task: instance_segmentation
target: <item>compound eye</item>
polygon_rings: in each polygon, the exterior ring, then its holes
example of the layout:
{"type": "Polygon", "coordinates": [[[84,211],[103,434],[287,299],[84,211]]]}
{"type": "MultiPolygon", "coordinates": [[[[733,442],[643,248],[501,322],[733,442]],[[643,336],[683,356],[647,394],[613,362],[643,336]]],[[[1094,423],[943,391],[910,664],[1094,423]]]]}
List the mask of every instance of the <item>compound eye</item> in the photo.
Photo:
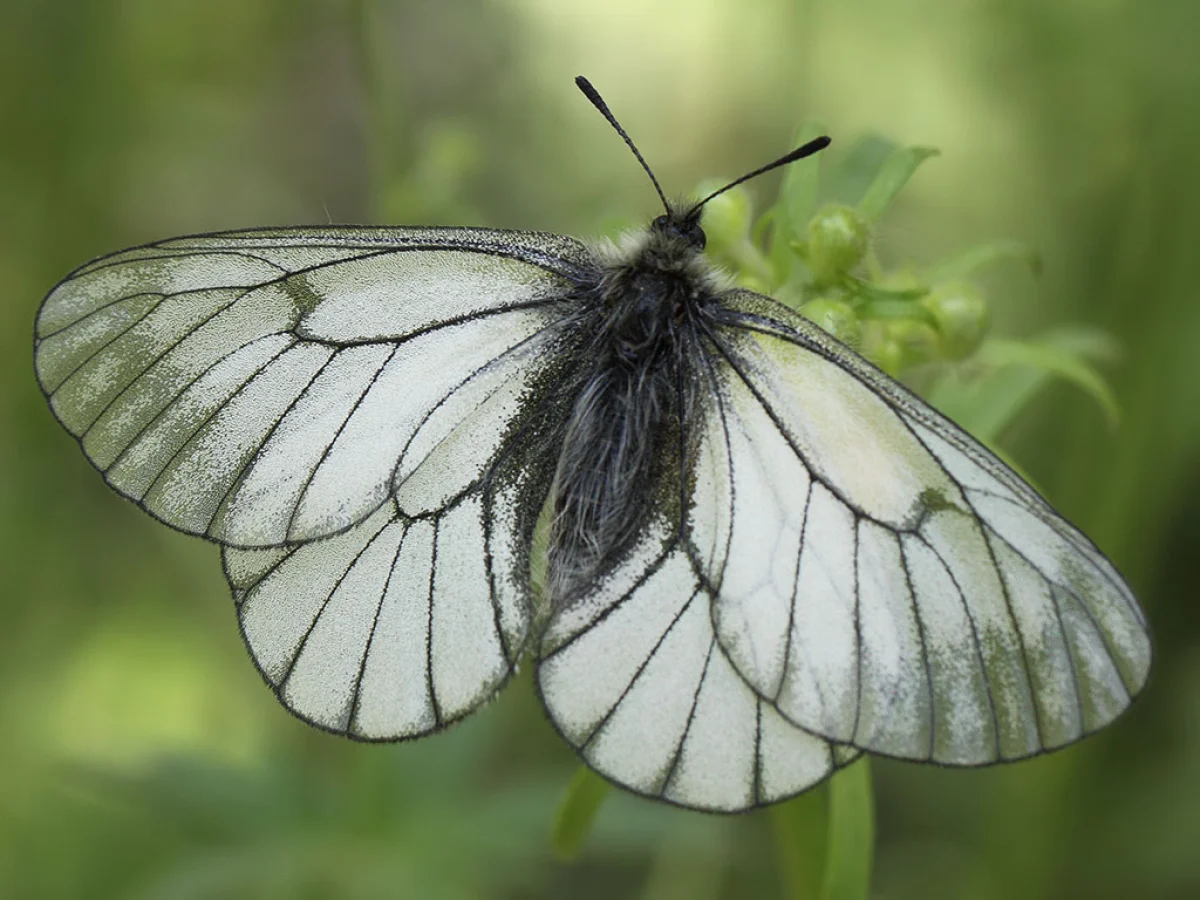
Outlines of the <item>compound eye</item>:
{"type": "Polygon", "coordinates": [[[651,223],[652,227],[661,230],[665,229],[669,224],[669,218],[665,215],[659,215],[651,223]]]}

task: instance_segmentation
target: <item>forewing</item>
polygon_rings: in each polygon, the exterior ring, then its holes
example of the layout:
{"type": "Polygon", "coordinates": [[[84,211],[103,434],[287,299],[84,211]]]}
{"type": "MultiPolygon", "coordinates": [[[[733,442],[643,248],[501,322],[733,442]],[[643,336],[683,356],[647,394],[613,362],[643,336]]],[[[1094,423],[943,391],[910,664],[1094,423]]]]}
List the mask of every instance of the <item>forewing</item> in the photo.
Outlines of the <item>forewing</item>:
{"type": "MultiPolygon", "coordinates": [[[[817,784],[854,756],[852,748],[837,747],[790,724],[765,700],[755,693],[733,666],[713,631],[710,592],[680,538],[680,512],[671,509],[669,490],[661,492],[647,526],[625,558],[585,594],[554,613],[541,638],[537,675],[538,689],[554,726],[592,769],[634,792],[696,809],[731,812],[781,800],[817,784]]],[[[681,472],[675,470],[675,497],[679,497],[681,472]]]]}
{"type": "Polygon", "coordinates": [[[242,634],[259,670],[285,707],[316,726],[363,740],[402,740],[432,732],[471,713],[494,695],[511,675],[527,642],[531,619],[529,550],[534,526],[548,487],[550,468],[537,453],[537,424],[510,438],[478,485],[432,514],[416,518],[404,515],[395,501],[389,501],[364,521],[332,537],[289,547],[257,549],[224,549],[225,572],[234,592],[242,634]]]}
{"type": "Polygon", "coordinates": [[[830,740],[897,757],[969,765],[1020,758],[1065,745],[1107,724],[1123,711],[1146,683],[1152,653],[1145,619],[1127,585],[1094,545],[985,448],[906,390],[797,315],[761,296],[735,291],[727,299],[724,323],[712,330],[712,369],[718,403],[706,423],[689,518],[692,552],[717,597],[713,607],[716,637],[743,678],[791,722],[830,740]]]}
{"type": "Polygon", "coordinates": [[[102,258],[75,271],[49,294],[38,314],[34,352],[38,378],[56,414],[112,486],[173,527],[232,545],[252,547],[307,541],[340,531],[365,519],[431,457],[439,457],[402,500],[403,513],[432,512],[475,483],[550,358],[566,297],[590,261],[581,244],[553,235],[473,229],[361,229],[330,227],[224,233],[165,241],[102,258]],[[446,438],[469,422],[486,423],[492,444],[449,452],[446,438]]]}

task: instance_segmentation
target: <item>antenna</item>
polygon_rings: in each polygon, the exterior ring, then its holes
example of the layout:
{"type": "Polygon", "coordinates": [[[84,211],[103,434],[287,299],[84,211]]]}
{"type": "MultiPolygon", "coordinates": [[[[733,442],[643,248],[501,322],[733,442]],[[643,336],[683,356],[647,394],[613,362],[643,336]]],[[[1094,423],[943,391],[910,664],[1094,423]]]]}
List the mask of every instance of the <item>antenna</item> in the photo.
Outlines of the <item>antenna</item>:
{"type": "MultiPolygon", "coordinates": [[[[599,93],[584,76],[576,76],[575,81],[578,88],[606,119],[622,138],[631,150],[652,182],[669,216],[672,212],[671,207],[654,174],[627,133],[616,119],[599,93]]],[[[782,164],[781,162],[772,165],[782,164]]]]}
{"type": "Polygon", "coordinates": [[[784,156],[737,179],[711,193],[691,207],[686,217],[691,218],[697,215],[702,207],[713,198],[751,179],[781,166],[789,164],[819,152],[831,143],[831,139],[827,136],[820,136],[795,149],[784,156]]]}

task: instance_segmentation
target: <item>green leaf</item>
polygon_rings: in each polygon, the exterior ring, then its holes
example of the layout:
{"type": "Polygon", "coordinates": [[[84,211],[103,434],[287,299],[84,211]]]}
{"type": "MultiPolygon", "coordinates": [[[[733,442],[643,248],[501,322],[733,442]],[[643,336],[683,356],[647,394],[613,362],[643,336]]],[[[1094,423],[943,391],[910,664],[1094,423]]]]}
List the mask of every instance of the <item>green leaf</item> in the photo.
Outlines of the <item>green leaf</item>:
{"type": "Polygon", "coordinates": [[[611,789],[610,785],[586,766],[580,765],[568,786],[558,809],[551,837],[551,845],[554,852],[560,859],[571,860],[577,855],[591,829],[595,817],[611,789]]]}
{"type": "Polygon", "coordinates": [[[860,212],[869,219],[877,219],[887,208],[923,161],[939,153],[937,149],[925,147],[907,147],[896,151],[886,160],[864,195],[858,207],[860,212]]]}
{"type": "Polygon", "coordinates": [[[929,274],[929,281],[934,284],[944,281],[962,278],[981,268],[1000,262],[1015,261],[1025,263],[1034,275],[1040,275],[1042,270],[1042,261],[1039,253],[1020,242],[1012,240],[995,240],[975,247],[935,267],[929,274]]]}
{"type": "Polygon", "coordinates": [[[878,134],[868,134],[853,141],[849,149],[831,173],[819,193],[819,199],[825,202],[838,202],[857,207],[884,164],[900,147],[895,141],[878,134]]]}
{"type": "Polygon", "coordinates": [[[868,299],[858,310],[860,317],[864,319],[874,319],[909,320],[922,322],[936,328],[937,321],[932,312],[921,304],[909,300],[887,299],[868,299]]]}
{"type": "Polygon", "coordinates": [[[1028,342],[999,339],[992,339],[984,344],[977,358],[981,363],[995,367],[1021,365],[1059,377],[1074,384],[1092,397],[1101,408],[1111,427],[1115,428],[1120,419],[1119,405],[1109,385],[1102,375],[1075,351],[1069,347],[1049,341],[1028,342]]]}
{"type": "Polygon", "coordinates": [[[1050,380],[1048,373],[1023,367],[1009,369],[969,378],[949,374],[924,392],[926,399],[942,412],[984,443],[990,445],[997,440],[1004,430],[1044,387],[1050,380]]]}
{"type": "Polygon", "coordinates": [[[868,298],[883,301],[917,301],[929,292],[927,287],[919,287],[899,289],[880,286],[861,279],[854,279],[852,285],[855,292],[859,295],[868,298]]]}
{"type": "Polygon", "coordinates": [[[1058,376],[1081,387],[1096,399],[1111,424],[1115,425],[1120,415],[1115,398],[1103,377],[1089,364],[1088,359],[1106,361],[1117,357],[1117,347],[1112,338],[1094,329],[1076,328],[1049,332],[1035,341],[1023,342],[988,339],[970,362],[979,366],[972,377],[944,377],[926,393],[927,399],[986,444],[992,445],[1004,430],[1028,404],[1058,376]]]}
{"type": "Polygon", "coordinates": [[[865,900],[869,897],[874,853],[874,812],[871,773],[868,759],[864,757],[834,776],[829,785],[829,807],[828,850],[820,895],[821,900],[865,900]]]}
{"type": "Polygon", "coordinates": [[[919,321],[936,328],[938,323],[932,311],[919,301],[929,292],[924,288],[898,290],[879,287],[863,280],[855,279],[850,287],[855,295],[861,302],[856,309],[861,319],[898,319],[919,321]]]}

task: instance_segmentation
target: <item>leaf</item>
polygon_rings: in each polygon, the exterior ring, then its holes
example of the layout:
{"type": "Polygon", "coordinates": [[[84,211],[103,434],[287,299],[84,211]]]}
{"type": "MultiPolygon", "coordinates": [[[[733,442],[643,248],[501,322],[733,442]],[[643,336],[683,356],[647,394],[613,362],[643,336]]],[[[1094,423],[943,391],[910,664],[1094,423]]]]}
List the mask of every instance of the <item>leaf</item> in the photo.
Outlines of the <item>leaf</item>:
{"type": "Polygon", "coordinates": [[[873,181],[864,194],[858,206],[859,211],[868,219],[877,219],[887,208],[923,161],[933,156],[938,155],[939,151],[933,148],[913,146],[897,150],[886,160],[873,181]]]}
{"type": "Polygon", "coordinates": [[[843,203],[852,206],[857,206],[885,163],[900,147],[895,141],[877,134],[868,134],[855,140],[843,158],[833,171],[819,194],[819,199],[823,202],[843,203]]]}
{"type": "Polygon", "coordinates": [[[578,853],[589,833],[596,815],[611,789],[609,784],[585,766],[579,765],[562,799],[556,817],[551,837],[551,845],[555,854],[562,860],[572,860],[578,853]]]}
{"type": "Polygon", "coordinates": [[[1117,357],[1117,348],[1111,337],[1095,329],[1075,328],[1050,332],[1035,341],[1023,342],[994,339],[987,340],[970,362],[979,366],[974,377],[944,377],[926,393],[927,399],[986,444],[993,445],[1003,431],[1030,402],[1058,376],[1081,387],[1098,401],[1111,426],[1120,418],[1117,403],[1105,379],[1089,364],[1088,359],[1107,361],[1117,357]]]}
{"type": "Polygon", "coordinates": [[[924,392],[927,400],[985,444],[992,445],[1004,430],[1050,380],[1048,373],[1023,367],[988,373],[981,377],[966,378],[948,375],[924,392]]]}
{"type": "Polygon", "coordinates": [[[829,786],[828,850],[820,895],[821,900],[868,900],[873,864],[874,842],[874,813],[871,776],[869,760],[864,757],[835,775],[829,786]]]}
{"type": "Polygon", "coordinates": [[[978,356],[979,361],[984,364],[998,367],[1002,366],[1023,365],[1064,379],[1074,384],[1092,397],[1102,409],[1110,427],[1116,428],[1120,418],[1119,404],[1103,376],[1074,350],[1069,347],[1049,341],[1029,342],[993,339],[984,344],[978,356]]]}
{"type": "MultiPolygon", "coordinates": [[[[793,235],[802,235],[808,220],[815,209],[819,179],[819,162],[821,154],[815,154],[789,166],[785,171],[780,190],[780,201],[788,224],[793,235]]],[[[794,137],[795,146],[801,146],[825,133],[826,129],[822,123],[811,121],[800,126],[794,137]]]]}
{"type": "Polygon", "coordinates": [[[880,301],[900,301],[909,302],[918,300],[930,292],[927,288],[921,287],[898,289],[879,286],[862,279],[854,279],[853,286],[855,293],[863,297],[880,301]]]}
{"type": "Polygon", "coordinates": [[[1014,261],[1025,263],[1034,275],[1040,275],[1042,270],[1042,261],[1039,253],[1018,241],[1002,239],[981,244],[937,266],[929,273],[928,280],[934,284],[964,277],[979,269],[999,262],[1014,261]]]}

